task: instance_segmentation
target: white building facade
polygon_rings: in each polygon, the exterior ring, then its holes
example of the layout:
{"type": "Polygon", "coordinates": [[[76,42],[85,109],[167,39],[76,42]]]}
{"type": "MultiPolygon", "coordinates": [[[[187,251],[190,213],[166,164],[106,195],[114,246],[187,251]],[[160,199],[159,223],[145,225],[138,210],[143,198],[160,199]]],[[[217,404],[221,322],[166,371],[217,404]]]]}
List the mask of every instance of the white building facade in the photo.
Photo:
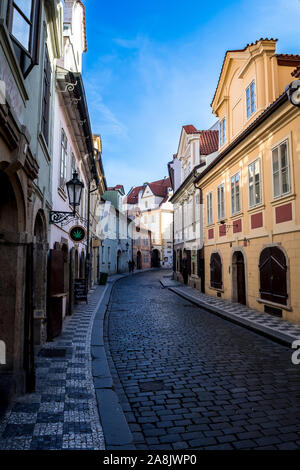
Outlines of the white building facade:
{"type": "Polygon", "coordinates": [[[174,192],[171,201],[174,207],[174,262],[173,267],[175,279],[190,285],[204,292],[204,263],[203,240],[203,207],[200,190],[196,188],[194,184],[196,176],[203,171],[211,161],[215,159],[218,153],[218,132],[215,126],[209,130],[205,131],[199,131],[192,125],[182,127],[178,148],[178,152],[173,156],[173,160],[168,165],[170,178],[174,192]]]}

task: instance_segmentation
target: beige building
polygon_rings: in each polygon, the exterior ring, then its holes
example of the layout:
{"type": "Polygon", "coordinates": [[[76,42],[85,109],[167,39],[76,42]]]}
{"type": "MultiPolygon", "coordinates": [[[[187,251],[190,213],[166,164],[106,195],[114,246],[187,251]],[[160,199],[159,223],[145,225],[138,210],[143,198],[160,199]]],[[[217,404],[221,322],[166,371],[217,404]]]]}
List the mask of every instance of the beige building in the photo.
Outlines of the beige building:
{"type": "Polygon", "coordinates": [[[300,55],[276,54],[276,40],[261,39],[241,50],[230,51],[226,53],[212,105],[212,110],[219,120],[219,156],[198,176],[197,186],[201,189],[204,206],[205,277],[205,293],[245,304],[253,308],[300,323],[300,292],[299,287],[300,265],[300,203],[299,199],[300,183],[297,177],[300,173],[300,110],[289,102],[284,88],[293,80],[292,73],[300,62],[300,55]]]}

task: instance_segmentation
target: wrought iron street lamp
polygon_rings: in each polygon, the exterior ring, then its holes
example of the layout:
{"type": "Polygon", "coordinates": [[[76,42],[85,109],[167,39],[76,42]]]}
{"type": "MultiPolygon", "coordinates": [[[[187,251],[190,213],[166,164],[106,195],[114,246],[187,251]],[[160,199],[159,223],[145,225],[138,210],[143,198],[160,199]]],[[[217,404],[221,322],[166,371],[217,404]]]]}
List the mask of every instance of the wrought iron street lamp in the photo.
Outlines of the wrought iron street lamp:
{"type": "Polygon", "coordinates": [[[300,107],[300,81],[299,79],[290,83],[286,88],[286,92],[290,102],[291,102],[291,104],[295,106],[300,107]]]}
{"type": "Polygon", "coordinates": [[[68,181],[66,184],[69,202],[69,203],[73,208],[73,212],[57,211],[50,211],[50,223],[54,224],[55,223],[60,223],[70,218],[74,218],[76,215],[76,209],[80,204],[81,196],[84,185],[78,178],[78,174],[75,170],[72,180],[68,181]]]}

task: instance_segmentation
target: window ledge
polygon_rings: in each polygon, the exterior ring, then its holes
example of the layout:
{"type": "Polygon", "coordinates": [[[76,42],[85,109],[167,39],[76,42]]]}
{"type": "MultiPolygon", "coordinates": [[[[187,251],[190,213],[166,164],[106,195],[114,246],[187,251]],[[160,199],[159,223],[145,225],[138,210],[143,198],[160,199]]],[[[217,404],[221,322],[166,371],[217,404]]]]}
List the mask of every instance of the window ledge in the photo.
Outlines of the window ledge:
{"type": "Polygon", "coordinates": [[[293,311],[292,307],[291,307],[288,305],[284,305],[273,302],[259,298],[256,299],[256,300],[258,303],[268,305],[277,308],[282,309],[288,311],[293,311]]]}
{"type": "Polygon", "coordinates": [[[220,289],[221,288],[217,288],[210,286],[209,285],[209,289],[212,290],[219,292],[224,293],[224,288],[220,289]]]}
{"type": "Polygon", "coordinates": [[[289,194],[281,196],[279,196],[271,201],[271,205],[274,206],[280,205],[281,204],[285,202],[288,202],[293,200],[296,198],[296,194],[294,193],[289,193],[289,194]]]}
{"type": "Polygon", "coordinates": [[[264,210],[265,208],[265,204],[263,203],[259,203],[261,204],[258,204],[254,206],[249,207],[248,209],[248,213],[251,214],[261,210],[264,210]]]}
{"type": "Polygon", "coordinates": [[[234,220],[239,218],[243,216],[245,214],[241,211],[239,212],[234,214],[230,216],[230,219],[234,220]]]}

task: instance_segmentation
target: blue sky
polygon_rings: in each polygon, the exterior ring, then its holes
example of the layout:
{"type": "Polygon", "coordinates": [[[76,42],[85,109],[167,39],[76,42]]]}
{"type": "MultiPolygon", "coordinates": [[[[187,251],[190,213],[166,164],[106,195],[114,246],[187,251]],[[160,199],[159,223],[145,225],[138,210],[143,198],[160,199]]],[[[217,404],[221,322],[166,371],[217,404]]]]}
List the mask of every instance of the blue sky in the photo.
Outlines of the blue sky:
{"type": "Polygon", "coordinates": [[[223,1],[207,2],[192,0],[186,2],[175,0],[116,0],[112,2],[97,0],[85,0],[86,10],[88,51],[85,55],[83,72],[93,132],[101,135],[103,144],[103,159],[108,185],[123,184],[127,192],[133,186],[167,176],[167,163],[176,152],[182,124],[192,124],[201,129],[209,128],[216,120],[211,111],[210,105],[216,86],[226,50],[243,48],[247,44],[263,37],[278,38],[277,53],[300,53],[299,25],[300,21],[300,0],[223,1]]]}

